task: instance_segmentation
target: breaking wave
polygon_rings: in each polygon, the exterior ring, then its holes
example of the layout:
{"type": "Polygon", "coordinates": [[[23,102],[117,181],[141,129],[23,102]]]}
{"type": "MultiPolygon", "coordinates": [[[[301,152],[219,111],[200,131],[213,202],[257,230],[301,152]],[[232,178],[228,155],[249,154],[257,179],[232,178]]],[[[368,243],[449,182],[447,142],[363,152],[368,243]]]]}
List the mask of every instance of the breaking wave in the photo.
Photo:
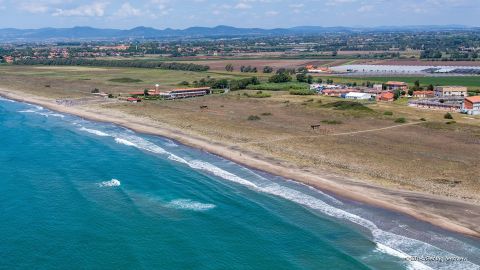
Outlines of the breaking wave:
{"type": "Polygon", "coordinates": [[[109,181],[105,181],[98,183],[99,188],[100,187],[117,187],[121,185],[121,182],[120,181],[116,179],[113,179],[109,181]]]}
{"type": "Polygon", "coordinates": [[[104,137],[106,137],[110,136],[110,135],[104,132],[98,130],[86,128],[85,127],[81,127],[80,130],[83,131],[99,136],[104,137]]]}
{"type": "Polygon", "coordinates": [[[173,200],[166,205],[168,207],[172,208],[185,210],[200,211],[206,211],[212,209],[216,207],[214,204],[202,203],[188,199],[175,199],[177,200],[173,200]]]}

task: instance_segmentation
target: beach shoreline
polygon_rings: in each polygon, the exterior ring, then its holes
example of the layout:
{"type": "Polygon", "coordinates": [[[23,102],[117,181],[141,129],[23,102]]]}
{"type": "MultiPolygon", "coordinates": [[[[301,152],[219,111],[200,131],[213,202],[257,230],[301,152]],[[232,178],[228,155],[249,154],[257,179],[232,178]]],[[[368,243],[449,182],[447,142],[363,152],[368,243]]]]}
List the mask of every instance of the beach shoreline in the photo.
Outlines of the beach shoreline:
{"type": "Polygon", "coordinates": [[[344,198],[408,215],[420,220],[450,231],[474,237],[480,238],[480,227],[476,218],[480,211],[480,206],[459,200],[412,191],[405,191],[387,188],[326,173],[321,176],[300,168],[287,167],[276,164],[270,160],[261,157],[261,153],[251,153],[237,149],[232,145],[216,143],[200,136],[193,136],[184,132],[179,128],[160,126],[151,120],[128,114],[120,114],[116,111],[98,107],[93,108],[84,106],[68,107],[56,103],[55,100],[24,93],[19,91],[0,88],[0,96],[17,101],[39,105],[52,110],[77,116],[94,121],[113,123],[130,129],[140,133],[156,135],[172,139],[184,144],[219,156],[251,168],[297,181],[344,198]]]}

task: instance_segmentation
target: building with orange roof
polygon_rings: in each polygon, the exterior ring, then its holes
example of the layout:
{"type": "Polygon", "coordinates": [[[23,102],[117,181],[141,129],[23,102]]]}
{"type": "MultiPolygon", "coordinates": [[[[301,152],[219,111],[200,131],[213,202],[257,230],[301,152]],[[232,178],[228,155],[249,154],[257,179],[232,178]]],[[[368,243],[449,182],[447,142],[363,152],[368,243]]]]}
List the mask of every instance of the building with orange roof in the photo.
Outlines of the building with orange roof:
{"type": "Polygon", "coordinates": [[[421,98],[434,97],[434,91],[414,91],[413,93],[413,97],[421,98]]]}
{"type": "Polygon", "coordinates": [[[376,100],[378,101],[389,102],[393,102],[394,100],[394,94],[391,92],[383,92],[376,96],[376,100]]]}

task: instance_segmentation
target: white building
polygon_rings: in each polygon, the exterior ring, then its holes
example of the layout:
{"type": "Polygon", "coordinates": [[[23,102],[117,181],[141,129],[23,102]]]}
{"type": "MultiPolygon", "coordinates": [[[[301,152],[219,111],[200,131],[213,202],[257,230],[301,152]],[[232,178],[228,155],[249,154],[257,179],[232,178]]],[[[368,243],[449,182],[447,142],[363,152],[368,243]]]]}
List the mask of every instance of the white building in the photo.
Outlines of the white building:
{"type": "Polygon", "coordinates": [[[350,92],[344,97],[347,99],[352,99],[367,100],[372,98],[372,95],[367,93],[351,92],[350,92]]]}

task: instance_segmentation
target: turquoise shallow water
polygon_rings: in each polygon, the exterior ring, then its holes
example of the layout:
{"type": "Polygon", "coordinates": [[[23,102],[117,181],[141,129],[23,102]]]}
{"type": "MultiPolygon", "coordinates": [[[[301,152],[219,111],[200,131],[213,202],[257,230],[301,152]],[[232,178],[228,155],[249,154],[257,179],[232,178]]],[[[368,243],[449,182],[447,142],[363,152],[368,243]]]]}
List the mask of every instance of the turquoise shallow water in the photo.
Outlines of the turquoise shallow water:
{"type": "Polygon", "coordinates": [[[227,160],[187,147],[163,138],[138,134],[118,126],[87,121],[73,116],[59,114],[36,106],[0,99],[0,223],[0,269],[298,269],[479,269],[480,243],[476,240],[445,232],[404,216],[332,196],[300,184],[240,166],[227,160]],[[411,256],[463,257],[468,261],[442,262],[436,261],[412,263],[404,258],[411,256]]]}

